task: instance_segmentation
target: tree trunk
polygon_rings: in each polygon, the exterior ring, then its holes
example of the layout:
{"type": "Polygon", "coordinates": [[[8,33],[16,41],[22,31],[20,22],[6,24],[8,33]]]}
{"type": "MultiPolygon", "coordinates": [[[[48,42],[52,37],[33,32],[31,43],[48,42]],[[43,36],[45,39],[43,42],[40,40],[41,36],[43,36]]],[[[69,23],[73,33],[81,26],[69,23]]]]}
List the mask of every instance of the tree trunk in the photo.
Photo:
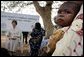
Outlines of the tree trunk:
{"type": "Polygon", "coordinates": [[[54,28],[53,29],[53,25],[51,21],[51,11],[52,1],[49,2],[48,0],[47,3],[45,7],[40,7],[37,1],[33,1],[35,7],[37,12],[39,13],[43,20],[44,27],[46,32],[46,37],[49,38],[49,37],[52,33],[54,28]]]}
{"type": "Polygon", "coordinates": [[[45,10],[44,13],[45,14],[41,14],[42,20],[43,18],[44,27],[46,31],[46,36],[48,39],[50,35],[51,35],[53,31],[53,25],[51,21],[51,12],[49,10],[45,10]]]}

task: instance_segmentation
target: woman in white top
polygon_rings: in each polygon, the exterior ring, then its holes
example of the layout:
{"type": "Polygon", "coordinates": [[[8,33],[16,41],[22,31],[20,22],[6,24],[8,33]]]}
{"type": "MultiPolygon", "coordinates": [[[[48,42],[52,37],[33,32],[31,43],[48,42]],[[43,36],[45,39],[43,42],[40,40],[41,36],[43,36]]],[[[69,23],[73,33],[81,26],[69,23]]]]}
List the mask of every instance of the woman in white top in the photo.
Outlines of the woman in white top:
{"type": "Polygon", "coordinates": [[[11,46],[7,46],[10,48],[7,48],[11,51],[15,52],[16,47],[20,45],[17,45],[20,43],[21,39],[21,33],[19,32],[21,32],[19,28],[17,28],[16,24],[17,26],[17,22],[18,21],[14,20],[12,22],[12,28],[10,28],[7,34],[7,35],[9,39],[9,45],[11,46]]]}

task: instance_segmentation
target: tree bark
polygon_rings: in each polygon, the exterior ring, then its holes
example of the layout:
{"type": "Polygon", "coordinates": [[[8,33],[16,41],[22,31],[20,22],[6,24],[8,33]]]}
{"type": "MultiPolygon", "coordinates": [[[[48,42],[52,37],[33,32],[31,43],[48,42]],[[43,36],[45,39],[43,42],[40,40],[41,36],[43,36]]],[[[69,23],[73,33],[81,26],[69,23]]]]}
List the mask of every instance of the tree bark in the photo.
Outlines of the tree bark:
{"type": "Polygon", "coordinates": [[[45,7],[41,7],[37,1],[33,1],[35,7],[37,12],[39,13],[43,20],[44,27],[46,31],[46,37],[49,38],[49,37],[52,33],[54,28],[53,29],[53,25],[51,21],[51,13],[52,1],[46,1],[47,3],[45,7]]]}

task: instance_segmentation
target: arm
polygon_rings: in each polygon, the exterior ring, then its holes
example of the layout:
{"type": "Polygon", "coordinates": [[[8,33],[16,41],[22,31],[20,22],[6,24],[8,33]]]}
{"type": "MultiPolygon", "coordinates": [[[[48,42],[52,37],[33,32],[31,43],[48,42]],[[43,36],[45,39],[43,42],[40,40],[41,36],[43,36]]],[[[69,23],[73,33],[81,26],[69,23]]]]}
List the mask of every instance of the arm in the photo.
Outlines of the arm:
{"type": "Polygon", "coordinates": [[[44,54],[42,55],[47,54],[47,56],[51,56],[54,51],[56,48],[56,43],[63,37],[64,33],[64,31],[60,30],[55,31],[50,37],[47,45],[48,46],[46,46],[40,50],[43,50],[44,54]]]}
{"type": "Polygon", "coordinates": [[[11,34],[9,30],[7,30],[6,36],[9,37],[11,36],[11,34]]]}

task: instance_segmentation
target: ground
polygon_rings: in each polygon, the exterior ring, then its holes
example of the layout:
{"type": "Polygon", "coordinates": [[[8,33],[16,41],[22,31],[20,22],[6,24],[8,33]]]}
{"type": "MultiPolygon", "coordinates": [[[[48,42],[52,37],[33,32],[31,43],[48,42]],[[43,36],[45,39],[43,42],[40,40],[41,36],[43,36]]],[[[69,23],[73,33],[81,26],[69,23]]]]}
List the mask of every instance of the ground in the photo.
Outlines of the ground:
{"type": "MultiPolygon", "coordinates": [[[[30,48],[29,44],[23,44],[23,48],[21,48],[21,51],[20,49],[15,51],[17,52],[15,53],[13,53],[9,52],[11,56],[13,54],[15,56],[30,56],[30,48]],[[22,52],[21,52],[22,49],[24,51],[22,52]]],[[[1,47],[5,47],[5,42],[6,44],[7,40],[6,36],[1,36],[1,47]]]]}

